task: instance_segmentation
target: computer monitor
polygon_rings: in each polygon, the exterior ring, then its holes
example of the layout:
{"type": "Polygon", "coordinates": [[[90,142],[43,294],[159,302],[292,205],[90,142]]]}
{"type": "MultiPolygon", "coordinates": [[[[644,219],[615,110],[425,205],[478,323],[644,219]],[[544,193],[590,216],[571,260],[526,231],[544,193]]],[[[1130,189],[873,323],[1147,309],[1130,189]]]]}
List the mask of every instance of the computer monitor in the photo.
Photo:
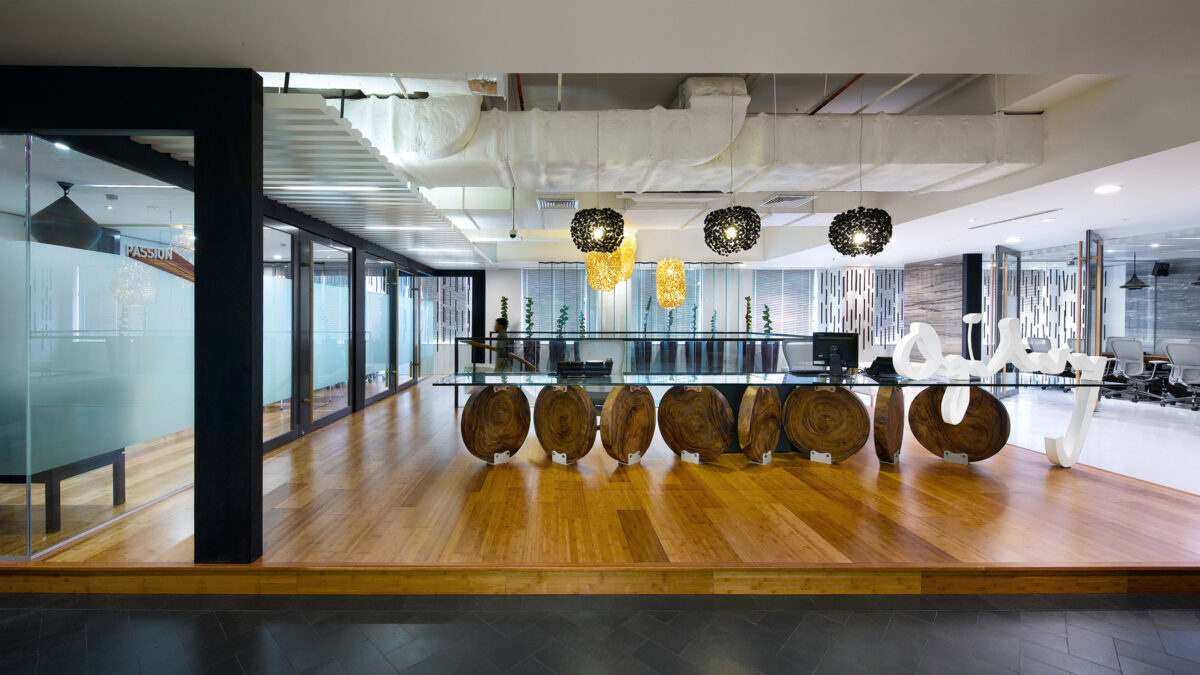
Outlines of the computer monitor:
{"type": "Polygon", "coordinates": [[[859,338],[858,333],[818,332],[813,334],[813,354],[812,359],[814,365],[826,366],[830,365],[830,355],[834,353],[839,355],[842,368],[858,368],[858,342],[859,338]]]}

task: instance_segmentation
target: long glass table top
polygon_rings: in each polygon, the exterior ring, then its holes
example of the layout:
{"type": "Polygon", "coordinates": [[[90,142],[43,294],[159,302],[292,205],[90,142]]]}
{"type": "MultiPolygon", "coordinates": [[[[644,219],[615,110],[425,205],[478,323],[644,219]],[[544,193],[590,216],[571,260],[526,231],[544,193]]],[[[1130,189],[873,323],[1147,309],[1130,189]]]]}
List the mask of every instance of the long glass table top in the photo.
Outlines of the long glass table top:
{"type": "Polygon", "coordinates": [[[469,387],[491,385],[505,385],[525,387],[568,385],[607,387],[622,385],[657,386],[692,385],[752,385],[881,387],[973,386],[990,387],[1038,387],[1062,389],[1072,387],[1099,387],[1099,383],[1078,381],[1073,377],[1027,373],[999,375],[993,378],[952,381],[942,378],[919,380],[903,378],[872,378],[861,372],[838,379],[825,375],[799,375],[786,372],[770,373],[627,373],[601,377],[561,377],[547,372],[507,372],[477,371],[448,375],[433,382],[433,386],[469,387]]]}

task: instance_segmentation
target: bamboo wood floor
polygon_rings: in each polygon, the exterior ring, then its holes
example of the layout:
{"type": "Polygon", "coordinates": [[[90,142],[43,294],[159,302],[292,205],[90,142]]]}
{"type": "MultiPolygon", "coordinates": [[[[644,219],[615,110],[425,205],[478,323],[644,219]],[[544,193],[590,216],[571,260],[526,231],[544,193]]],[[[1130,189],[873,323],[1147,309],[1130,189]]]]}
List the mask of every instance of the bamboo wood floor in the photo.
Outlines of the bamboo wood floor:
{"type": "Polygon", "coordinates": [[[599,445],[575,467],[552,464],[532,434],[511,464],[491,467],[468,455],[460,440],[451,389],[421,384],[268,454],[264,466],[265,556],[260,564],[237,567],[192,566],[192,500],[190,490],[155,504],[42,559],[0,570],[0,589],[226,592],[955,592],[1200,590],[1200,497],[1091,468],[1056,469],[1039,453],[1010,446],[995,457],[969,468],[944,462],[924,450],[909,436],[897,466],[881,466],[869,446],[841,465],[825,466],[786,453],[767,466],[751,465],[741,454],[726,454],[715,464],[699,466],[678,462],[658,437],[640,466],[622,467],[599,445]]]}

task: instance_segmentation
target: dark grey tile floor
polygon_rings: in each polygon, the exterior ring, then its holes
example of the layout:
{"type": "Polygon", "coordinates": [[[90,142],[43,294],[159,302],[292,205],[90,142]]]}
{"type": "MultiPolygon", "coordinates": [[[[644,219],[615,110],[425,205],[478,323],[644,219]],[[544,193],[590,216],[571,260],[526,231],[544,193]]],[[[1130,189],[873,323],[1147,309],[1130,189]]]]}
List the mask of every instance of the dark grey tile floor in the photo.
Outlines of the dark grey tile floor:
{"type": "Polygon", "coordinates": [[[1138,673],[1200,673],[1200,595],[812,596],[396,596],[390,597],[228,596],[0,595],[0,673],[357,673],[679,673],[1138,673]]]}

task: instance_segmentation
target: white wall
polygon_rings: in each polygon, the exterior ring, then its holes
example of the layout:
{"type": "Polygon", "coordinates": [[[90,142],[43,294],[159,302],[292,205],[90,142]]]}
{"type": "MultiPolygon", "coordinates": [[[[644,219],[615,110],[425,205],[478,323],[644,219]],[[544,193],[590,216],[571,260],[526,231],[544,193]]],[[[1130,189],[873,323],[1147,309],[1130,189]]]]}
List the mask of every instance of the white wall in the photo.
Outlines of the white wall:
{"type": "Polygon", "coordinates": [[[485,310],[486,314],[485,325],[485,330],[490,332],[494,319],[500,316],[501,296],[508,297],[508,308],[509,330],[514,332],[522,330],[521,323],[523,315],[523,299],[521,295],[521,269],[496,269],[485,271],[485,310]]]}

